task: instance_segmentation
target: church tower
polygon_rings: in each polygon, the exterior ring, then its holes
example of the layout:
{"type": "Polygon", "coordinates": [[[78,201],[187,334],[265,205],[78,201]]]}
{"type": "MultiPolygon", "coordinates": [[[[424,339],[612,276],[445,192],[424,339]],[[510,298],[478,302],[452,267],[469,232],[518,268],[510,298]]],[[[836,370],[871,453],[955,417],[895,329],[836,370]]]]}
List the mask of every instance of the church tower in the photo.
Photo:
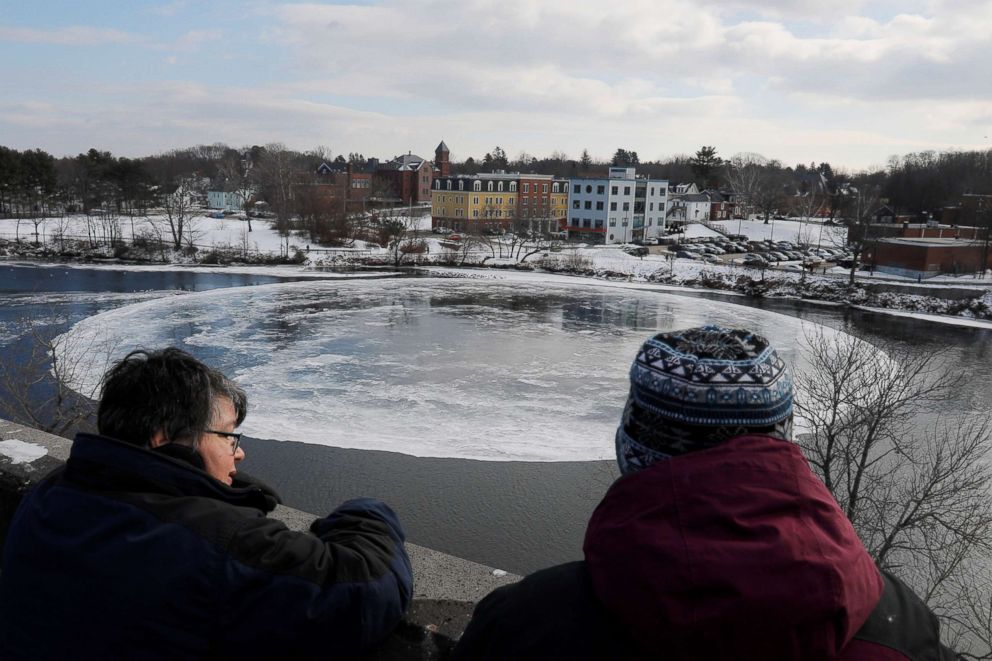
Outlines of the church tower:
{"type": "Polygon", "coordinates": [[[445,177],[449,176],[450,172],[449,151],[443,140],[442,140],[435,150],[435,167],[437,171],[437,176],[441,177],[445,177]]]}

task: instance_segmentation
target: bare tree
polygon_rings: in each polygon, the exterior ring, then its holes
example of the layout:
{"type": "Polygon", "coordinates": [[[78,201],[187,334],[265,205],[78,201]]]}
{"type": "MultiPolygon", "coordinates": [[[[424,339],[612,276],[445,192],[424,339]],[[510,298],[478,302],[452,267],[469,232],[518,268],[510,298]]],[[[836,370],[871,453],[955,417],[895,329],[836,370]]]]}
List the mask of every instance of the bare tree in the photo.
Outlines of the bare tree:
{"type": "Polygon", "coordinates": [[[23,319],[22,327],[28,327],[29,343],[27,355],[18,360],[0,361],[0,385],[5,395],[0,400],[0,409],[6,417],[57,435],[64,435],[88,420],[94,412],[99,383],[92,383],[80,392],[72,390],[84,382],[83,373],[87,366],[94,364],[109,366],[112,346],[80,338],[70,332],[53,338],[48,336],[28,319],[23,319]]]}
{"type": "Polygon", "coordinates": [[[987,621],[992,590],[970,579],[975,568],[992,569],[992,468],[988,463],[992,440],[992,415],[935,420],[927,428],[919,428],[917,414],[938,409],[941,402],[950,398],[955,379],[941,364],[945,356],[939,352],[913,355],[893,343],[878,347],[846,334],[828,336],[821,330],[805,331],[809,369],[797,377],[797,412],[808,425],[808,432],[797,439],[815,472],[819,475],[851,521],[878,566],[892,571],[908,582],[946,623],[950,642],[979,658],[989,658],[987,621]],[[961,585],[971,585],[967,600],[961,600],[961,585]]]}
{"type": "Polygon", "coordinates": [[[729,185],[742,201],[745,207],[745,216],[754,208],[758,191],[761,184],[763,172],[768,163],[767,159],[759,154],[746,152],[734,155],[730,160],[726,162],[724,175],[729,185]]]}
{"type": "Polygon", "coordinates": [[[871,227],[876,215],[883,205],[879,188],[868,184],[864,184],[860,186],[848,186],[841,189],[839,195],[843,202],[842,206],[845,215],[848,219],[848,231],[846,239],[846,246],[853,258],[849,273],[849,285],[854,285],[856,272],[859,266],[861,256],[872,243],[871,227]]]}
{"type": "Polygon", "coordinates": [[[184,244],[191,245],[195,228],[195,213],[193,197],[194,189],[193,181],[187,177],[180,177],[174,183],[172,190],[166,193],[162,201],[162,205],[165,212],[167,226],[170,232],[174,249],[181,250],[184,244]]]}

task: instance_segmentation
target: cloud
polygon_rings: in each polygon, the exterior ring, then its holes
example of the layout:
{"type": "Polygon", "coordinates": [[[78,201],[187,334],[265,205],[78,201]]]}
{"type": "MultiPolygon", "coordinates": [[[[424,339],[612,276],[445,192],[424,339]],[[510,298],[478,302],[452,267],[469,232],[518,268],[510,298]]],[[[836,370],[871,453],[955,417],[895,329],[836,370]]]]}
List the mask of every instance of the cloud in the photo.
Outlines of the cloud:
{"type": "Polygon", "coordinates": [[[188,4],[188,0],[175,0],[175,1],[151,7],[146,11],[152,14],[162,16],[174,16],[182,12],[188,4]]]}
{"type": "Polygon", "coordinates": [[[71,46],[88,46],[103,45],[108,43],[125,44],[138,42],[141,38],[137,35],[114,29],[77,26],[49,29],[40,29],[6,26],[0,26],[0,41],[41,44],[51,44],[71,46]]]}

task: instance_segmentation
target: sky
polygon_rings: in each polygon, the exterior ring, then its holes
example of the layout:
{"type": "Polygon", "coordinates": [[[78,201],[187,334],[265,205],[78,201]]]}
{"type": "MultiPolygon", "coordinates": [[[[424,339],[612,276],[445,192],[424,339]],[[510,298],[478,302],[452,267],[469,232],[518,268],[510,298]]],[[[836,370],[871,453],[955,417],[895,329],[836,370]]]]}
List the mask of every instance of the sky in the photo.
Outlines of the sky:
{"type": "Polygon", "coordinates": [[[443,139],[455,160],[481,156],[498,145],[513,159],[522,152],[539,157],[558,152],[577,159],[585,148],[595,158],[608,159],[618,147],[637,151],[642,161],[666,158],[713,145],[722,157],[751,151],[790,164],[826,161],[847,171],[884,166],[891,156],[926,150],[992,149],[992,0],[765,0],[628,0],[622,3],[579,0],[353,0],[349,2],[202,1],[0,0],[0,144],[17,149],[41,148],[59,157],[95,148],[132,157],[220,141],[236,147],[277,142],[299,151],[323,147],[335,155],[355,152],[386,159],[409,151],[429,158],[443,139]]]}

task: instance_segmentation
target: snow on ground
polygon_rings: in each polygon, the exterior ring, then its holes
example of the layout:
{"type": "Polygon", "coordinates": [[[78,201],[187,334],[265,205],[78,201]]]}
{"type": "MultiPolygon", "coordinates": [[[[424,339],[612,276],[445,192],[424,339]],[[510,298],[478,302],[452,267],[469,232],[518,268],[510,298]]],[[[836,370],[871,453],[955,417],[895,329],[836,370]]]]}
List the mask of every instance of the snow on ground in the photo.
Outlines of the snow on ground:
{"type": "Polygon", "coordinates": [[[700,223],[691,223],[685,226],[684,238],[709,237],[724,237],[720,233],[700,223]]]}
{"type": "Polygon", "coordinates": [[[745,234],[752,240],[763,240],[786,241],[797,243],[820,245],[824,247],[842,246],[846,240],[847,228],[843,226],[831,225],[824,225],[818,220],[801,221],[796,219],[780,220],[769,219],[769,224],[765,225],[763,220],[743,220],[713,221],[713,224],[724,228],[728,234],[745,234]]]}
{"type": "MultiPolygon", "coordinates": [[[[201,249],[230,246],[240,249],[244,246],[250,251],[279,254],[284,239],[272,228],[270,221],[263,219],[252,219],[252,232],[247,231],[249,223],[234,216],[216,219],[201,214],[193,217],[194,244],[201,249]]],[[[103,222],[99,217],[77,214],[59,218],[49,218],[41,220],[38,227],[38,241],[52,243],[60,232],[67,239],[85,240],[92,234],[105,244],[103,222]]],[[[121,216],[116,219],[121,236],[129,241],[135,236],[151,231],[169,241],[171,235],[166,217],[161,214],[153,214],[146,217],[136,217],[132,220],[129,216],[121,216]]],[[[23,241],[35,241],[35,228],[33,220],[0,219],[0,238],[12,240],[19,237],[23,241]]],[[[289,244],[304,247],[307,241],[292,236],[289,244]]]]}
{"type": "Polygon", "coordinates": [[[46,455],[47,451],[43,446],[14,439],[11,439],[0,442],[0,454],[10,459],[13,464],[30,463],[46,455]]]}

